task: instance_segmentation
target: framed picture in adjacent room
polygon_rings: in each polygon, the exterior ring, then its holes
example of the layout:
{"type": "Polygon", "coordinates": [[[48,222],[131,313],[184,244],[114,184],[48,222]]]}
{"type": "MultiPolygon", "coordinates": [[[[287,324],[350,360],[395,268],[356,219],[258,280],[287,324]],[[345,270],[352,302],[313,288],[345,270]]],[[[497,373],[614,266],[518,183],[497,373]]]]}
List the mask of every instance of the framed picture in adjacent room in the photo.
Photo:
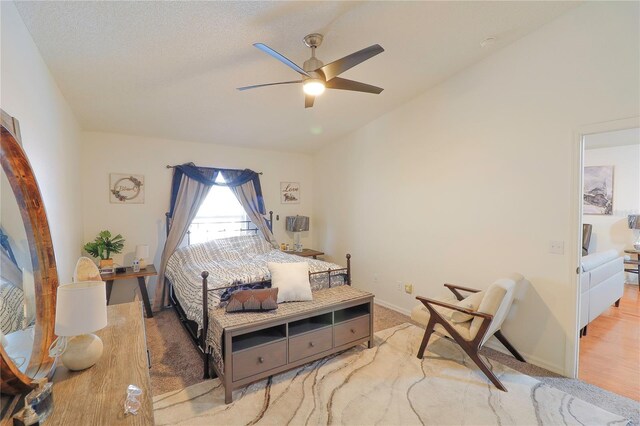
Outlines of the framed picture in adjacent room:
{"type": "Polygon", "coordinates": [[[296,204],[300,203],[300,184],[297,182],[280,182],[281,196],[281,204],[296,204]]]}
{"type": "Polygon", "coordinates": [[[613,180],[614,166],[584,166],[583,213],[597,215],[613,215],[613,180]]]}
{"type": "Polygon", "coordinates": [[[122,204],[143,204],[144,202],[145,189],[144,182],[144,175],[111,173],[110,176],[109,195],[111,203],[122,204]]]}

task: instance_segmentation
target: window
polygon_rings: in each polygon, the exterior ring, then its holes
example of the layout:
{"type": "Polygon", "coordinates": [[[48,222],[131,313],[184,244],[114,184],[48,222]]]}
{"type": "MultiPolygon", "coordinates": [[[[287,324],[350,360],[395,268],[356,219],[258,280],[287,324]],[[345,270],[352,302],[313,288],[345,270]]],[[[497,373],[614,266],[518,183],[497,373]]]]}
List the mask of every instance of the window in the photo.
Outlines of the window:
{"type": "MultiPolygon", "coordinates": [[[[201,206],[196,216],[192,222],[187,235],[187,244],[192,244],[204,242],[214,239],[243,235],[256,232],[255,227],[247,216],[243,208],[230,188],[223,186],[218,186],[214,185],[211,188],[205,200],[201,206]]],[[[219,183],[225,183],[224,179],[220,173],[215,181],[219,183]]]]}

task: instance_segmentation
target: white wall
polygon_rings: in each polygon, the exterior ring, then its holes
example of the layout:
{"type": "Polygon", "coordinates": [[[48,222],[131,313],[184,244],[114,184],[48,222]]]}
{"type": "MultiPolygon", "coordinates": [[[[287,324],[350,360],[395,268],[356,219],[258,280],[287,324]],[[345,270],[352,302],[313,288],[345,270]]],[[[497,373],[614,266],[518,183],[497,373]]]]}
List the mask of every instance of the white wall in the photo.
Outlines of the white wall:
{"type": "Polygon", "coordinates": [[[586,3],[404,105],[323,149],[315,158],[314,236],[319,248],[332,254],[352,252],[355,284],[375,293],[376,300],[408,312],[416,303],[415,294],[435,296],[443,292],[442,284],[447,281],[484,289],[497,278],[516,270],[526,276],[532,284],[522,288],[503,332],[530,361],[570,376],[573,372],[573,346],[576,340],[575,289],[578,232],[577,203],[578,144],[576,135],[582,125],[640,115],[638,3],[586,3]],[[565,241],[565,255],[549,254],[550,240],[565,241]],[[414,296],[396,290],[397,281],[414,283],[414,296]]]}
{"type": "MultiPolygon", "coordinates": [[[[583,215],[583,222],[593,224],[593,229],[588,253],[593,253],[613,249],[624,255],[624,250],[632,247],[634,239],[633,231],[628,228],[628,214],[640,214],[640,141],[637,129],[585,136],[584,166],[614,166],[613,189],[613,215],[583,215]],[[609,147],[605,147],[590,149],[590,145],[601,146],[598,141],[605,137],[609,147]]],[[[626,273],[626,282],[638,284],[638,274],[626,273]]]]}
{"type": "MultiPolygon", "coordinates": [[[[83,137],[83,152],[82,161],[84,208],[84,241],[91,241],[99,231],[106,229],[123,235],[126,240],[124,254],[113,256],[117,263],[130,266],[137,244],[149,244],[151,260],[158,268],[165,239],[165,213],[168,209],[172,171],[164,166],[193,162],[197,165],[226,168],[249,168],[263,173],[261,183],[267,211],[272,210],[274,214],[274,233],[278,242],[293,242],[293,235],[285,231],[285,216],[298,214],[311,216],[310,227],[315,227],[315,219],[312,215],[313,172],[312,159],[307,155],[180,141],[92,132],[84,132],[83,137]],[[110,204],[109,199],[109,173],[123,173],[142,174],[145,178],[145,204],[110,204]],[[301,204],[280,204],[280,181],[301,182],[301,204]],[[280,221],[275,221],[275,215],[280,215],[280,221]]],[[[132,300],[137,289],[135,279],[128,282],[117,282],[114,286],[111,302],[116,303],[132,300]]],[[[311,234],[302,232],[301,242],[307,247],[314,247],[311,234]]],[[[149,294],[153,295],[156,279],[151,277],[148,284],[149,294]]]]}
{"type": "Polygon", "coordinates": [[[34,171],[41,190],[51,230],[60,282],[69,282],[79,254],[82,240],[82,231],[80,155],[80,130],[74,116],[58,88],[12,2],[1,2],[1,80],[0,103],[2,109],[19,120],[23,145],[34,171]]]}

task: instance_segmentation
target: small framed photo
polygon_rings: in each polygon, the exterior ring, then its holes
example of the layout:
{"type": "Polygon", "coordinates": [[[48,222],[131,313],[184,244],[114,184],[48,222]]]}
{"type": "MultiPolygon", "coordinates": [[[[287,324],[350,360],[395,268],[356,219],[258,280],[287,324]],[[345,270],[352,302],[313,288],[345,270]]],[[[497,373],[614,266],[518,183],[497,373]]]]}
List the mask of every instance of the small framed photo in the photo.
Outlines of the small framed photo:
{"type": "Polygon", "coordinates": [[[300,184],[297,182],[280,182],[281,196],[281,204],[296,204],[300,203],[300,184]]]}
{"type": "Polygon", "coordinates": [[[110,178],[109,195],[111,203],[122,204],[144,204],[144,199],[145,188],[144,185],[144,175],[111,173],[110,178]]]}

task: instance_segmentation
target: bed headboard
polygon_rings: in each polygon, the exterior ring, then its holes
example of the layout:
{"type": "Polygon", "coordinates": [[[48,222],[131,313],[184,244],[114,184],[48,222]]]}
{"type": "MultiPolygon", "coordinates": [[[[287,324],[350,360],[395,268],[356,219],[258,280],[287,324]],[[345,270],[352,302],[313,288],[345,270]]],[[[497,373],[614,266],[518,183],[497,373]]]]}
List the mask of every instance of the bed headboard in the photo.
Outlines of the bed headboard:
{"type": "MultiPolygon", "coordinates": [[[[257,234],[259,230],[249,219],[245,221],[228,221],[230,222],[219,221],[215,222],[215,225],[228,225],[235,228],[231,230],[241,232],[245,235],[252,234],[257,234]]],[[[273,232],[273,211],[269,211],[268,217],[264,217],[267,223],[269,230],[273,232]]],[[[171,217],[169,212],[165,213],[166,219],[166,232],[168,236],[171,224],[171,217]]],[[[190,236],[193,226],[206,226],[206,224],[196,224],[192,223],[189,230],[187,232],[187,245],[191,245],[190,236]]]]}

